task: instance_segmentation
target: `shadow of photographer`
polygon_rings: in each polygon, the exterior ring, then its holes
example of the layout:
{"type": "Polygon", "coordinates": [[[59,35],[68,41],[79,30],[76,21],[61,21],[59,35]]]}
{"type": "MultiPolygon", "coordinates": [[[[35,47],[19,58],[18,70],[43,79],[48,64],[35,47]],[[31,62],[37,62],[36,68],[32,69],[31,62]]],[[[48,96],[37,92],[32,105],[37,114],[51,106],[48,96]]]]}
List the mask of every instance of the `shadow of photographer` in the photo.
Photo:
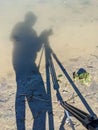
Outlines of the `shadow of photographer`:
{"type": "Polygon", "coordinates": [[[45,89],[43,80],[35,61],[37,57],[37,53],[39,52],[41,48],[43,43],[47,43],[48,37],[50,34],[51,36],[51,30],[47,31],[48,30],[45,30],[41,33],[39,37],[38,37],[36,32],[32,27],[36,22],[37,18],[33,12],[28,12],[25,16],[24,21],[20,22],[16,24],[12,31],[11,38],[13,42],[13,58],[12,63],[13,61],[13,66],[16,76],[17,87],[16,96],[15,106],[16,118],[17,130],[25,130],[25,118],[26,100],[32,113],[34,119],[33,126],[32,130],[45,130],[46,128],[45,124],[46,118],[46,113],[48,105],[47,99],[47,95],[45,89]],[[33,98],[36,97],[38,98],[33,98]],[[43,100],[38,100],[41,99],[43,100]]]}

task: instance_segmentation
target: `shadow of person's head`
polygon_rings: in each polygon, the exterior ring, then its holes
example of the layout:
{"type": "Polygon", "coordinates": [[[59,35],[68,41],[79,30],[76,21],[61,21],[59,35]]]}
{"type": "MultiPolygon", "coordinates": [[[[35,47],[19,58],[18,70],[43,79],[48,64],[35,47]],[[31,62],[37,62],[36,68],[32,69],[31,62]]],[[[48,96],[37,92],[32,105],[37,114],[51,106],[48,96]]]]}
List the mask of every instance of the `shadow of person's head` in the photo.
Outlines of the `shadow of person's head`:
{"type": "Polygon", "coordinates": [[[37,17],[36,16],[33,12],[29,11],[30,12],[27,12],[24,18],[24,21],[28,27],[32,27],[36,22],[37,21],[37,17]]]}

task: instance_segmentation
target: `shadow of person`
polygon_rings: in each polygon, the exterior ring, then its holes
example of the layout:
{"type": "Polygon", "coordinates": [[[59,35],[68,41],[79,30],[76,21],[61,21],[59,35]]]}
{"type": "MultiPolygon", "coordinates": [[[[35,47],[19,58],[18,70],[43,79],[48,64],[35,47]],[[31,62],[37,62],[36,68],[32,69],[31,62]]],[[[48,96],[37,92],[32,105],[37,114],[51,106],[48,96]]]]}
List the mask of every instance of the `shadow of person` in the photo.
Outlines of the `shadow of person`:
{"type": "Polygon", "coordinates": [[[24,21],[21,22],[16,24],[12,31],[11,38],[13,42],[13,65],[15,72],[16,76],[17,88],[15,106],[16,118],[17,130],[25,130],[25,101],[27,100],[29,107],[32,113],[34,119],[33,126],[32,130],[46,130],[45,125],[47,106],[48,104],[45,102],[47,98],[45,89],[42,77],[35,62],[37,56],[37,52],[40,51],[43,42],[44,43],[45,43],[49,35],[50,35],[48,31],[44,30],[38,38],[36,31],[31,27],[36,23],[37,18],[32,12],[28,12],[25,16],[24,21]]]}

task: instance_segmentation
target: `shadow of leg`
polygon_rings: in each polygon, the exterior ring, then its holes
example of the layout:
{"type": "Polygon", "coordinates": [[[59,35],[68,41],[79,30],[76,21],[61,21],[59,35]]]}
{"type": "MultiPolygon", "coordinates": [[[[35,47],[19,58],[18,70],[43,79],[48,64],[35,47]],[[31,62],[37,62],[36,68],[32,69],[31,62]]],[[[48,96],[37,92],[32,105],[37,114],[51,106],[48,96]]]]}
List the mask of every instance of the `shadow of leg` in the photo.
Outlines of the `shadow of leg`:
{"type": "Polygon", "coordinates": [[[40,74],[35,74],[37,75],[32,75],[31,78],[30,82],[28,84],[28,89],[26,93],[27,93],[27,96],[26,96],[28,103],[30,109],[32,113],[34,119],[33,126],[32,130],[46,130],[46,124],[45,126],[46,121],[46,117],[47,105],[48,105],[47,101],[47,97],[44,85],[42,78],[40,74]]]}
{"type": "Polygon", "coordinates": [[[45,102],[34,99],[33,99],[28,102],[28,103],[31,111],[34,119],[33,126],[32,130],[46,130],[46,110],[47,112],[46,103],[45,102]]]}
{"type": "Polygon", "coordinates": [[[35,117],[34,118],[33,129],[31,130],[46,130],[46,124],[45,126],[46,122],[46,112],[44,110],[43,112],[39,112],[37,116],[35,117]]]}
{"type": "Polygon", "coordinates": [[[17,91],[16,98],[15,106],[16,118],[17,130],[25,130],[25,96],[19,96],[17,91]]]}

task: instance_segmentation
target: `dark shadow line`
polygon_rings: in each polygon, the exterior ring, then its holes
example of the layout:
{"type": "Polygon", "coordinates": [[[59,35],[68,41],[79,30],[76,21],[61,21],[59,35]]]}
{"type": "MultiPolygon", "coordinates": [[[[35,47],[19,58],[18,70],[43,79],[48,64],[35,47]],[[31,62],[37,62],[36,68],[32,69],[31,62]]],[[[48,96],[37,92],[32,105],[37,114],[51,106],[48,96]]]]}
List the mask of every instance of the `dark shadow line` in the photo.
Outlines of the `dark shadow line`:
{"type": "Polygon", "coordinates": [[[49,64],[49,59],[50,57],[48,48],[45,48],[45,53],[46,67],[46,81],[47,91],[47,95],[50,102],[49,106],[50,104],[48,111],[48,118],[49,126],[49,130],[54,130],[54,122],[53,113],[52,104],[51,91],[50,79],[50,75],[49,64]]]}

